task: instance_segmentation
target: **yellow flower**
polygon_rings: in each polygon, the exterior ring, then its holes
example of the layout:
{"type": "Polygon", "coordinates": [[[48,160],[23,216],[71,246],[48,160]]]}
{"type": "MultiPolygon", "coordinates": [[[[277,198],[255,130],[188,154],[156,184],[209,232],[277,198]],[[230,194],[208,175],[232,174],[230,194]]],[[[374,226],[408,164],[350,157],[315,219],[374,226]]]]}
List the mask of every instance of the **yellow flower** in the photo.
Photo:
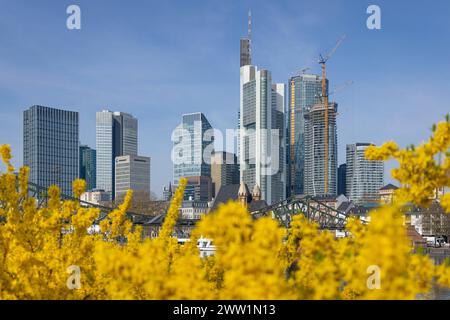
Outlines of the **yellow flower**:
{"type": "Polygon", "coordinates": [[[14,171],[14,167],[10,164],[10,161],[12,157],[11,154],[11,150],[10,145],[5,144],[0,146],[0,153],[2,158],[3,164],[4,162],[7,166],[8,172],[12,172],[14,171]]]}
{"type": "Polygon", "coordinates": [[[86,183],[84,180],[80,179],[77,179],[73,181],[72,185],[73,193],[75,198],[79,198],[81,195],[81,194],[85,192],[86,187],[86,183]]]}
{"type": "MultiPolygon", "coordinates": [[[[397,202],[402,203],[412,202],[423,207],[428,207],[435,196],[436,190],[450,186],[450,161],[448,151],[450,147],[450,124],[448,116],[446,120],[439,122],[429,140],[417,147],[411,146],[405,149],[399,149],[397,145],[393,142],[388,142],[379,147],[371,147],[367,149],[365,154],[368,159],[377,160],[387,160],[391,158],[398,161],[399,167],[392,170],[392,177],[396,179],[400,182],[401,186],[396,192],[396,198],[397,202]]],[[[448,199],[445,197],[441,200],[441,204],[446,211],[449,211],[448,199]]]]}
{"type": "Polygon", "coordinates": [[[450,193],[446,193],[448,194],[443,195],[440,200],[441,201],[441,205],[447,213],[450,213],[450,193]]]}
{"type": "MultiPolygon", "coordinates": [[[[372,159],[397,159],[400,165],[391,173],[403,186],[397,190],[398,203],[371,211],[368,225],[355,218],[350,218],[346,226],[347,238],[338,238],[330,231],[321,230],[300,212],[295,215],[289,229],[285,229],[274,219],[267,217],[256,220],[238,203],[231,202],[221,205],[217,211],[206,215],[193,230],[190,241],[183,246],[172,235],[177,221],[187,179],[181,180],[158,237],[154,239],[142,239],[142,228],[133,225],[128,216],[132,198],[132,190],[128,192],[123,202],[100,223],[100,233],[92,232],[98,228],[93,225],[100,213],[97,209],[80,207],[79,201],[62,201],[59,187],[50,186],[47,206],[38,208],[36,199],[29,198],[27,190],[28,168],[22,168],[19,173],[18,183],[9,162],[11,158],[9,146],[0,146],[2,159],[9,169],[0,175],[0,299],[338,299],[414,299],[429,292],[434,281],[441,286],[450,287],[450,264],[435,266],[428,256],[412,253],[400,208],[404,202],[414,202],[419,205],[427,205],[437,188],[450,186],[450,163],[447,151],[450,145],[450,125],[447,121],[439,123],[429,141],[415,148],[400,149],[395,143],[389,142],[380,148],[370,147],[365,155],[372,159]],[[216,250],[214,256],[202,258],[196,242],[201,237],[213,240],[216,250]],[[81,288],[74,290],[67,286],[71,266],[80,271],[81,288]],[[373,289],[372,277],[379,280],[373,289]],[[437,155],[445,156],[438,162],[437,155]]],[[[78,198],[85,189],[85,182],[77,179],[73,184],[74,195],[78,198]]],[[[450,195],[444,195],[440,200],[443,208],[450,211],[450,195]]]]}

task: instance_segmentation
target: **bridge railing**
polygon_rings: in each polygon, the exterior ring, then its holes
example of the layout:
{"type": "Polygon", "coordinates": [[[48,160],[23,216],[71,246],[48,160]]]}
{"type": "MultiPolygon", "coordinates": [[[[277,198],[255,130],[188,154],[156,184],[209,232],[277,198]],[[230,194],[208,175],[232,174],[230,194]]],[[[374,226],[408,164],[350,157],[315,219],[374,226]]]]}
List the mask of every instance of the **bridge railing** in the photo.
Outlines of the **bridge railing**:
{"type": "MultiPolygon", "coordinates": [[[[271,205],[257,211],[251,212],[252,216],[256,219],[263,216],[271,215],[288,229],[294,215],[301,214],[305,215],[308,220],[318,223],[320,228],[325,229],[330,229],[343,230],[348,219],[348,215],[331,207],[327,204],[320,200],[312,197],[292,197],[271,205]]],[[[96,208],[100,210],[100,214],[94,223],[96,224],[107,218],[110,213],[117,208],[104,206],[87,202],[69,195],[61,194],[61,200],[69,200],[79,202],[81,206],[96,208]]],[[[29,181],[29,195],[37,199],[39,208],[46,205],[49,197],[47,188],[43,187],[29,181]]],[[[153,218],[152,216],[130,212],[127,212],[127,216],[136,224],[144,224],[153,218]]]]}
{"type": "Polygon", "coordinates": [[[318,199],[311,197],[292,197],[277,203],[276,203],[254,212],[251,214],[256,218],[257,218],[271,214],[275,218],[280,221],[281,224],[288,228],[289,228],[291,222],[294,215],[302,214],[309,220],[318,223],[320,228],[325,229],[329,229],[344,230],[349,215],[335,209],[318,199]]]}

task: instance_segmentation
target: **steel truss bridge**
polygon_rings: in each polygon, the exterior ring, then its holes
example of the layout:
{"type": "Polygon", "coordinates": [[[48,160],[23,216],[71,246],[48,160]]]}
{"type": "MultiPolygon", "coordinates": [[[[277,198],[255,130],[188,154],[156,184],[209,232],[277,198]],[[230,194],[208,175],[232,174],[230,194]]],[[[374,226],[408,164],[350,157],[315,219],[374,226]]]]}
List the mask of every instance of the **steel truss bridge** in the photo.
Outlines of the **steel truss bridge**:
{"type": "MultiPolygon", "coordinates": [[[[94,222],[94,224],[98,224],[101,221],[107,218],[108,216],[115,208],[95,204],[81,200],[72,196],[66,195],[61,193],[61,200],[75,201],[79,202],[81,207],[90,208],[95,208],[100,210],[100,214],[98,218],[94,222]]],[[[48,192],[48,188],[29,182],[28,185],[28,195],[36,199],[37,203],[37,207],[40,208],[47,206],[49,198],[48,192]]],[[[147,217],[144,215],[136,214],[131,212],[127,212],[128,217],[133,221],[139,220],[139,217],[147,217]]]]}
{"type": "MultiPolygon", "coordinates": [[[[312,197],[292,197],[282,201],[268,206],[257,211],[251,212],[252,216],[256,219],[266,216],[270,216],[279,221],[282,226],[289,228],[294,215],[302,214],[310,221],[317,223],[320,229],[335,230],[344,230],[347,221],[348,215],[333,208],[321,201],[312,197]]],[[[158,219],[153,216],[128,212],[128,216],[134,224],[148,226],[159,229],[164,221],[163,217],[158,219]]],[[[79,202],[82,207],[92,207],[100,210],[100,214],[98,219],[93,223],[98,223],[108,217],[109,213],[113,211],[115,208],[108,207],[90,203],[67,195],[61,194],[61,200],[69,200],[79,202]]],[[[29,195],[37,200],[38,207],[46,206],[49,198],[47,188],[38,185],[30,182],[28,185],[29,195]]],[[[175,228],[175,233],[186,234],[195,224],[199,220],[191,219],[179,219],[175,228]]]]}
{"type": "Polygon", "coordinates": [[[252,212],[253,217],[257,219],[264,216],[271,216],[280,222],[284,227],[289,228],[294,216],[300,214],[304,215],[309,221],[317,223],[320,229],[335,230],[344,230],[347,221],[348,215],[331,207],[322,201],[309,196],[307,197],[292,197],[285,200],[266,207],[258,211],[252,212]]]}

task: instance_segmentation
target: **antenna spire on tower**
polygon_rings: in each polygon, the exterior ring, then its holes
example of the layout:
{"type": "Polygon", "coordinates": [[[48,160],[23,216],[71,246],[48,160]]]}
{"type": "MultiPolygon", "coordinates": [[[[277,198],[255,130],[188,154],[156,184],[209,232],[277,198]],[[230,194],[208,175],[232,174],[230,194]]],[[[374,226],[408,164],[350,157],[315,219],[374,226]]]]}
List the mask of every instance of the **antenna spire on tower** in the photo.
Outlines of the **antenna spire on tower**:
{"type": "Polygon", "coordinates": [[[249,49],[248,47],[249,60],[250,65],[251,63],[251,57],[252,49],[251,51],[252,43],[252,16],[251,9],[249,9],[248,14],[248,39],[249,45],[248,43],[249,49]]]}
{"type": "Polygon", "coordinates": [[[241,66],[251,65],[251,47],[252,27],[252,23],[251,10],[249,10],[248,13],[248,30],[247,37],[245,37],[241,38],[240,43],[240,66],[243,67],[241,66]]]}
{"type": "Polygon", "coordinates": [[[249,8],[248,15],[248,38],[251,42],[252,32],[252,14],[250,9],[249,8]]]}

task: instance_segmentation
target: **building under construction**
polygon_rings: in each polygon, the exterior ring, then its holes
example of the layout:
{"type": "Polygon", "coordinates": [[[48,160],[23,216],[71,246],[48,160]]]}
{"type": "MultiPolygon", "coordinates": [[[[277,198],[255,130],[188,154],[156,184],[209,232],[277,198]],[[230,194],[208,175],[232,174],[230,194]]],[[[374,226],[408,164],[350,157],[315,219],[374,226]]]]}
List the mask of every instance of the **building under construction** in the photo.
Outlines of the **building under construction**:
{"type": "MultiPolygon", "coordinates": [[[[288,187],[287,192],[287,196],[304,195],[305,139],[305,113],[316,104],[321,102],[322,80],[319,75],[301,73],[290,78],[288,91],[289,97],[288,128],[289,132],[288,136],[287,151],[288,151],[287,162],[288,169],[287,182],[288,187]]],[[[326,93],[328,93],[328,81],[326,81],[326,93]]]]}
{"type": "Polygon", "coordinates": [[[337,196],[337,128],[336,123],[337,107],[337,103],[331,102],[328,105],[327,118],[324,104],[316,104],[305,113],[305,156],[304,189],[305,195],[320,196],[337,196]],[[328,136],[328,143],[326,143],[326,136],[328,136]],[[328,152],[326,152],[326,146],[328,146],[328,152]],[[327,126],[328,132],[325,131],[327,126]],[[326,124],[326,117],[328,120],[326,124]]]}

